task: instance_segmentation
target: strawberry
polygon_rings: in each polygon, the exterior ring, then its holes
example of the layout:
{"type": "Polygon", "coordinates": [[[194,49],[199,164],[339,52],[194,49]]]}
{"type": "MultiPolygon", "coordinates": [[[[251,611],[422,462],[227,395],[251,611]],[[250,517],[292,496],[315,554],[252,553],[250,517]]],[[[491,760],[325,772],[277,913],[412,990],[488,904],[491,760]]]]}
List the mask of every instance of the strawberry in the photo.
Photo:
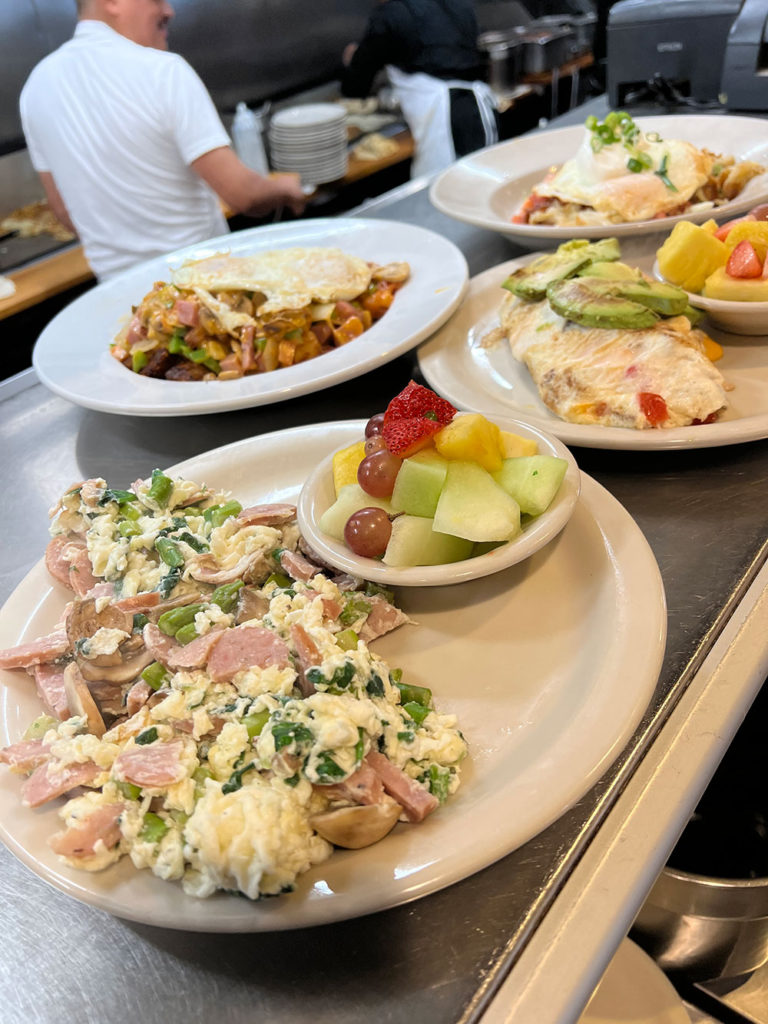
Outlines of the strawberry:
{"type": "Polygon", "coordinates": [[[425,418],[443,426],[452,420],[457,410],[446,400],[440,397],[431,390],[411,380],[402,392],[390,401],[385,413],[384,420],[385,424],[394,420],[399,420],[425,418]]]}
{"type": "Polygon", "coordinates": [[[431,443],[432,438],[443,426],[440,422],[427,418],[412,417],[404,419],[392,420],[383,424],[382,434],[388,450],[400,458],[407,458],[431,443]]]}

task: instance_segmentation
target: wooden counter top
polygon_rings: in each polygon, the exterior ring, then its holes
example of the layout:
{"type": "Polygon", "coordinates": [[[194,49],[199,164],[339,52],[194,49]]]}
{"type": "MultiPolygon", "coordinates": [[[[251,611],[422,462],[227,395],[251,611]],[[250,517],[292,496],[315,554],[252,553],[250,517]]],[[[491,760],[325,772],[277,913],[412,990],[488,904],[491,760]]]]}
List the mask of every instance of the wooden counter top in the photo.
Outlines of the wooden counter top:
{"type": "Polygon", "coordinates": [[[75,246],[49,256],[7,275],[15,284],[16,290],[13,295],[0,301],[0,320],[26,309],[53,296],[92,279],[93,274],[85,258],[82,247],[75,246]]]}

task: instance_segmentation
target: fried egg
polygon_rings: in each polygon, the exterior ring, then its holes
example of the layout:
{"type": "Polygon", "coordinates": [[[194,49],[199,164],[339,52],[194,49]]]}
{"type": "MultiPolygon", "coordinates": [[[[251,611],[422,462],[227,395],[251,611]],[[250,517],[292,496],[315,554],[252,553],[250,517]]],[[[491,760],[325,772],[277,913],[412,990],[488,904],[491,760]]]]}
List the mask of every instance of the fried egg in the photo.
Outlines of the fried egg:
{"type": "Polygon", "coordinates": [[[545,405],[567,422],[639,429],[680,427],[713,420],[727,405],[725,380],[705,354],[705,336],[681,316],[660,321],[649,329],[621,329],[587,328],[569,322],[553,312],[547,301],[527,302],[511,295],[503,301],[499,319],[511,345],[512,355],[527,367],[545,405]]]}
{"type": "Polygon", "coordinates": [[[294,248],[261,252],[248,256],[238,256],[222,253],[201,260],[186,262],[172,272],[172,281],[177,287],[190,290],[202,289],[208,292],[246,290],[263,294],[266,301],[258,308],[261,313],[303,308],[312,303],[323,303],[354,299],[365,291],[371,281],[371,268],[363,259],[347,254],[336,248],[294,248]]]}
{"type": "Polygon", "coordinates": [[[571,203],[592,208],[608,223],[641,221],[663,215],[687,202],[708,179],[712,158],[688,142],[670,139],[654,141],[641,132],[633,143],[634,149],[650,158],[651,168],[638,172],[629,171],[627,164],[632,155],[622,142],[611,143],[596,152],[591,148],[593,133],[587,130],[576,155],[564,163],[551,179],[535,187],[536,195],[553,197],[565,204],[571,203]],[[665,167],[666,177],[673,187],[668,186],[658,172],[665,167]]]}

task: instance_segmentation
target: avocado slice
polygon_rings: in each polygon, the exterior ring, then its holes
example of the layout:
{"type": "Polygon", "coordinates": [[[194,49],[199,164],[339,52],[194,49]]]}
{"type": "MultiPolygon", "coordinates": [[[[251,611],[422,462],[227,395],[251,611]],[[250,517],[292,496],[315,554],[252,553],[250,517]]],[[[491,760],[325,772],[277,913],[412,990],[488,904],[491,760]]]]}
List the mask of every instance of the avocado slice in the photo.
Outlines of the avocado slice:
{"type": "Polygon", "coordinates": [[[581,277],[552,283],[547,290],[547,296],[551,308],[565,319],[586,327],[622,329],[641,329],[654,326],[659,318],[657,314],[646,306],[626,298],[619,291],[619,285],[624,283],[581,277]]]}
{"type": "Polygon", "coordinates": [[[692,327],[696,327],[701,321],[705,315],[703,311],[694,307],[689,304],[685,309],[683,313],[688,319],[692,327]]]}
{"type": "Polygon", "coordinates": [[[688,306],[688,298],[686,292],[676,286],[661,282],[640,279],[633,281],[621,281],[617,282],[622,297],[641,304],[663,316],[669,317],[683,314],[688,306]]]}
{"type": "Polygon", "coordinates": [[[636,280],[640,279],[640,273],[637,269],[633,268],[622,262],[608,262],[598,261],[588,265],[577,272],[577,276],[593,277],[614,280],[636,280]]]}
{"type": "Polygon", "coordinates": [[[592,243],[584,239],[572,240],[559,246],[555,252],[542,255],[529,264],[516,270],[503,282],[502,287],[523,299],[530,301],[540,301],[546,296],[548,284],[569,278],[594,261],[603,262],[618,259],[620,252],[617,239],[611,238],[592,243]]]}

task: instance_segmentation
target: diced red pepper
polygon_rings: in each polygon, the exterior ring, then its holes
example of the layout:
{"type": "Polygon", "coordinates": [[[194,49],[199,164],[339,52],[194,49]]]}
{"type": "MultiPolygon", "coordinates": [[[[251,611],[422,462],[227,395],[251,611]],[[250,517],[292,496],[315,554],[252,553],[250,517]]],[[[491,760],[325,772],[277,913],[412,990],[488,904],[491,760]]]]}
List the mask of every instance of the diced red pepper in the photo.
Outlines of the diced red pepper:
{"type": "Polygon", "coordinates": [[[763,266],[752,244],[745,239],[735,246],[726,264],[726,273],[731,277],[743,279],[749,279],[762,277],[763,266]]]}
{"type": "Polygon", "coordinates": [[[658,394],[647,392],[641,392],[638,396],[640,408],[648,421],[653,427],[658,426],[668,418],[668,410],[665,400],[658,394]]]}

